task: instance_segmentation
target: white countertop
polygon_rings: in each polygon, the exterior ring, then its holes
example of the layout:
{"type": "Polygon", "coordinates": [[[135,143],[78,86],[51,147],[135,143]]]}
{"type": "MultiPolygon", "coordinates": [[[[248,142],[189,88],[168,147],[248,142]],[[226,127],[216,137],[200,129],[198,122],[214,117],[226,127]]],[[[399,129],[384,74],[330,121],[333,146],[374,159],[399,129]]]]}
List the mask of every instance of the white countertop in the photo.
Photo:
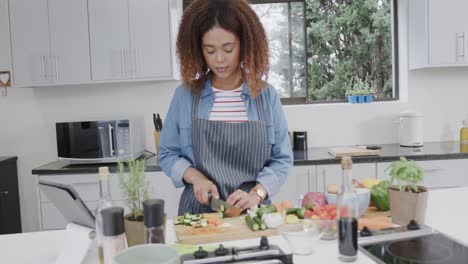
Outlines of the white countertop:
{"type": "MultiPolygon", "coordinates": [[[[468,228],[465,227],[468,222],[468,187],[459,188],[432,190],[429,193],[426,224],[468,245],[468,228]]],[[[0,263],[16,263],[20,264],[27,263],[54,263],[55,259],[63,246],[65,238],[65,231],[62,230],[58,231],[52,231],[6,235],[0,235],[0,263]]],[[[312,261],[320,263],[343,263],[338,260],[337,240],[331,241],[320,241],[317,245],[312,255],[306,256],[294,256],[294,263],[312,263],[312,261]]],[[[222,243],[226,246],[245,246],[256,245],[259,243],[259,239],[251,239],[222,243]]],[[[269,238],[270,243],[278,245],[286,252],[290,252],[287,242],[280,236],[269,238]]],[[[175,242],[175,235],[172,225],[168,225],[167,240],[169,244],[175,242]]],[[[357,264],[375,263],[359,251],[357,264]]]]}

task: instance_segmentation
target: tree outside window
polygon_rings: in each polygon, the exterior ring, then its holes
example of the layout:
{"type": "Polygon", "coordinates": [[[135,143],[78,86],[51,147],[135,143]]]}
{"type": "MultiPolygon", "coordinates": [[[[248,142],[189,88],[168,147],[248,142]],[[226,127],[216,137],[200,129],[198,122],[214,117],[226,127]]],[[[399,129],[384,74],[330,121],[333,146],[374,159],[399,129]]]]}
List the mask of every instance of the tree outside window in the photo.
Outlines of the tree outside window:
{"type": "MultiPolygon", "coordinates": [[[[346,91],[351,89],[355,83],[366,82],[374,89],[375,100],[394,100],[398,93],[398,75],[393,73],[398,71],[397,55],[398,49],[393,50],[397,28],[396,16],[392,14],[392,7],[396,10],[396,0],[250,0],[251,6],[259,17],[266,31],[269,42],[270,54],[270,65],[269,82],[275,87],[285,103],[341,102],[345,100],[346,91]],[[392,22],[395,33],[392,34],[392,22]]],[[[184,0],[186,5],[190,0],[184,0]]]]}

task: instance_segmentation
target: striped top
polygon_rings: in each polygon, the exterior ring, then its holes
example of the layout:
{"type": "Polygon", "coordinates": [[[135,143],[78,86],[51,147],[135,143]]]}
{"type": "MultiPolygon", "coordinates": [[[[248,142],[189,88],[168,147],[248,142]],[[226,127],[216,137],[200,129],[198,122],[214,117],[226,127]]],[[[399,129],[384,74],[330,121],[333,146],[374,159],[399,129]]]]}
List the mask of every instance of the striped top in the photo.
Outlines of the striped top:
{"type": "Polygon", "coordinates": [[[209,120],[216,121],[221,121],[233,123],[242,122],[247,122],[248,120],[245,103],[241,97],[242,87],[227,91],[222,90],[212,87],[215,94],[215,99],[213,107],[210,113],[209,120]]]}

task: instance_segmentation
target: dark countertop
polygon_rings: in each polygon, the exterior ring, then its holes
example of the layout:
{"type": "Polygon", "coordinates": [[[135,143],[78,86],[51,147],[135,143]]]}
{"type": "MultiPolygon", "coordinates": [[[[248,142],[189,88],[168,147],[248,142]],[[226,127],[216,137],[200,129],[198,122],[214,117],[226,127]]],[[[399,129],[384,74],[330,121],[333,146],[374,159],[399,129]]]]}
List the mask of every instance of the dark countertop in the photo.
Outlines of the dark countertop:
{"type": "MultiPolygon", "coordinates": [[[[399,144],[386,144],[380,145],[382,148],[379,156],[353,157],[353,163],[388,162],[394,161],[403,156],[417,161],[426,160],[464,159],[468,159],[468,152],[463,153],[460,149],[460,141],[451,141],[449,142],[427,142],[423,147],[417,148],[400,147],[399,144]]],[[[76,174],[97,173],[100,166],[109,166],[110,172],[117,172],[117,167],[115,163],[107,164],[71,165],[67,161],[55,161],[32,170],[32,174],[76,174]]],[[[340,160],[334,157],[328,153],[328,147],[316,147],[309,148],[307,152],[294,152],[294,165],[297,166],[339,164],[340,160]]],[[[146,154],[146,172],[157,171],[161,171],[155,155],[146,154]]]]}
{"type": "Polygon", "coordinates": [[[17,160],[17,157],[15,156],[0,156],[0,165],[5,163],[12,162],[17,160]]]}

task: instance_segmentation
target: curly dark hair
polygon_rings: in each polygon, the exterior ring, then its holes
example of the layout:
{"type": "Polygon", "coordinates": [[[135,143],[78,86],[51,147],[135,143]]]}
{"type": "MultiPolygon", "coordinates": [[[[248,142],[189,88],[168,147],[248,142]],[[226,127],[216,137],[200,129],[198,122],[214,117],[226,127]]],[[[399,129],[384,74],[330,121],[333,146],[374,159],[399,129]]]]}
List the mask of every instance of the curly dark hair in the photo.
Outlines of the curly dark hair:
{"type": "Polygon", "coordinates": [[[195,94],[199,94],[206,80],[211,76],[204,58],[202,48],[202,36],[216,25],[236,35],[240,41],[240,60],[243,64],[242,69],[243,76],[249,86],[252,97],[258,96],[262,89],[266,88],[266,80],[268,79],[269,63],[268,58],[269,54],[267,38],[263,27],[258,17],[245,0],[193,0],[183,13],[180,25],[177,40],[177,53],[181,67],[181,72],[182,80],[185,85],[193,90],[195,94]]]}

